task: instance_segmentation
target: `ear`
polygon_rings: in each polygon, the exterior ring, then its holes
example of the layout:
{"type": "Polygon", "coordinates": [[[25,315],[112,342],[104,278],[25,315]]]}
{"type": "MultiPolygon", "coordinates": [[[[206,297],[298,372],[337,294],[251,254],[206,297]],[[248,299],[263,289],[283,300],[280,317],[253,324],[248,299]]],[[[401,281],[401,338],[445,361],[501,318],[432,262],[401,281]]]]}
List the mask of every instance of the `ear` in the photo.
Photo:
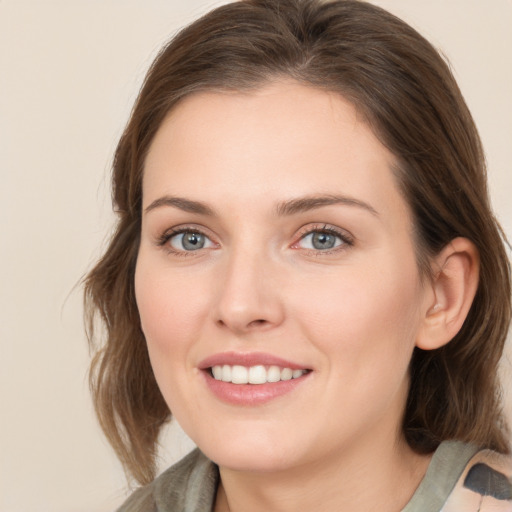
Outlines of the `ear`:
{"type": "Polygon", "coordinates": [[[434,259],[432,263],[434,276],[430,284],[430,293],[426,293],[426,301],[422,315],[422,324],[418,333],[416,347],[426,350],[436,349],[448,343],[460,330],[467,316],[478,288],[479,276],[479,253],[474,244],[465,238],[455,238],[434,259]]]}

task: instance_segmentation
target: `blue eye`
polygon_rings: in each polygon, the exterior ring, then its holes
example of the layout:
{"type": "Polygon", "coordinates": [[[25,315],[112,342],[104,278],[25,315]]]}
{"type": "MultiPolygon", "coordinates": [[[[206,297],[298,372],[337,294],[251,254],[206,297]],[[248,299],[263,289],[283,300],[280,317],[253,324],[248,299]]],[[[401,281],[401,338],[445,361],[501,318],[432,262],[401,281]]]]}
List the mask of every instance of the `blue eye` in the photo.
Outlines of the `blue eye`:
{"type": "Polygon", "coordinates": [[[168,240],[172,248],[178,251],[194,251],[213,246],[212,241],[202,233],[195,231],[185,231],[172,235],[168,240]]]}
{"type": "Polygon", "coordinates": [[[339,235],[329,231],[323,231],[319,230],[317,231],[313,231],[302,237],[298,245],[302,248],[323,251],[333,249],[340,246],[345,243],[348,243],[339,235]]]}

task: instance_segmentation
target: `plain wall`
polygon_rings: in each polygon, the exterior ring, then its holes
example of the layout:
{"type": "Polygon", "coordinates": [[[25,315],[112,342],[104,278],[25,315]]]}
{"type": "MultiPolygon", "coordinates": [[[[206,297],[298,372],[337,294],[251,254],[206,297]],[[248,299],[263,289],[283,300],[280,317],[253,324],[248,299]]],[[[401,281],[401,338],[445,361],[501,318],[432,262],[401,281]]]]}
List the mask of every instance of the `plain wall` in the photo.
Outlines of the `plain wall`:
{"type": "MultiPolygon", "coordinates": [[[[0,512],[101,512],[114,509],[126,496],[124,474],[100,431],[93,414],[85,377],[89,358],[83,331],[81,290],[74,287],[99,254],[111,227],[109,168],[114,149],[148,65],[162,43],[181,26],[218,3],[195,0],[0,0],[0,312],[0,512]]],[[[479,127],[488,156],[491,190],[496,212],[508,235],[512,237],[512,94],[512,1],[506,0],[381,0],[375,2],[398,14],[426,35],[448,57],[479,127]]],[[[180,433],[165,435],[162,468],[191,447],[180,433]]],[[[511,388],[510,361],[504,361],[505,387],[511,388]]],[[[511,393],[507,394],[508,417],[512,420],[511,393]]]]}

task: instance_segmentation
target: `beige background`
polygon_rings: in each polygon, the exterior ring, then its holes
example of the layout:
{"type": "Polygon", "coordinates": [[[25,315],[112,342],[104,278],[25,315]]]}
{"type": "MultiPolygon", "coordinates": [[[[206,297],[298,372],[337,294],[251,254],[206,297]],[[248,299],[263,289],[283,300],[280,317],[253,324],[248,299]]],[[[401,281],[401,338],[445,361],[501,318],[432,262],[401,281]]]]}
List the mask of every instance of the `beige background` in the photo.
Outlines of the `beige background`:
{"type": "MultiPolygon", "coordinates": [[[[125,495],[123,474],[93,418],[85,376],[88,359],[81,318],[81,294],[74,286],[99,253],[111,225],[108,176],[111,156],[146,69],[159,47],[177,28],[218,3],[201,0],[0,0],[0,287],[0,512],[100,512],[114,509],[125,495]]],[[[507,232],[512,237],[512,172],[512,0],[380,0],[375,2],[404,17],[446,53],[481,131],[488,157],[492,195],[497,213],[507,232]]],[[[170,434],[166,436],[162,467],[188,450],[186,441],[170,434]]],[[[511,387],[511,369],[506,362],[507,387],[511,387]]],[[[508,415],[512,419],[511,393],[508,394],[508,415]]]]}

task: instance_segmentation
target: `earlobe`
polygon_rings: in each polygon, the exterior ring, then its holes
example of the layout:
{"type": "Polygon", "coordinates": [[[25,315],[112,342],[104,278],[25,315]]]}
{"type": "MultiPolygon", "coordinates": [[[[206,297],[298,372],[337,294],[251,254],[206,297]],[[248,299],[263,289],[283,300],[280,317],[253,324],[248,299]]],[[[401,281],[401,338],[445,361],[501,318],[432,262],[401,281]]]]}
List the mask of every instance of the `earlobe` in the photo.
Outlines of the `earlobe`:
{"type": "Polygon", "coordinates": [[[449,243],[434,259],[432,263],[434,276],[430,284],[432,293],[428,295],[423,314],[421,327],[416,342],[417,347],[426,350],[431,350],[439,348],[448,343],[460,330],[469,312],[478,287],[479,275],[479,253],[474,244],[466,238],[456,238],[449,243]]]}

